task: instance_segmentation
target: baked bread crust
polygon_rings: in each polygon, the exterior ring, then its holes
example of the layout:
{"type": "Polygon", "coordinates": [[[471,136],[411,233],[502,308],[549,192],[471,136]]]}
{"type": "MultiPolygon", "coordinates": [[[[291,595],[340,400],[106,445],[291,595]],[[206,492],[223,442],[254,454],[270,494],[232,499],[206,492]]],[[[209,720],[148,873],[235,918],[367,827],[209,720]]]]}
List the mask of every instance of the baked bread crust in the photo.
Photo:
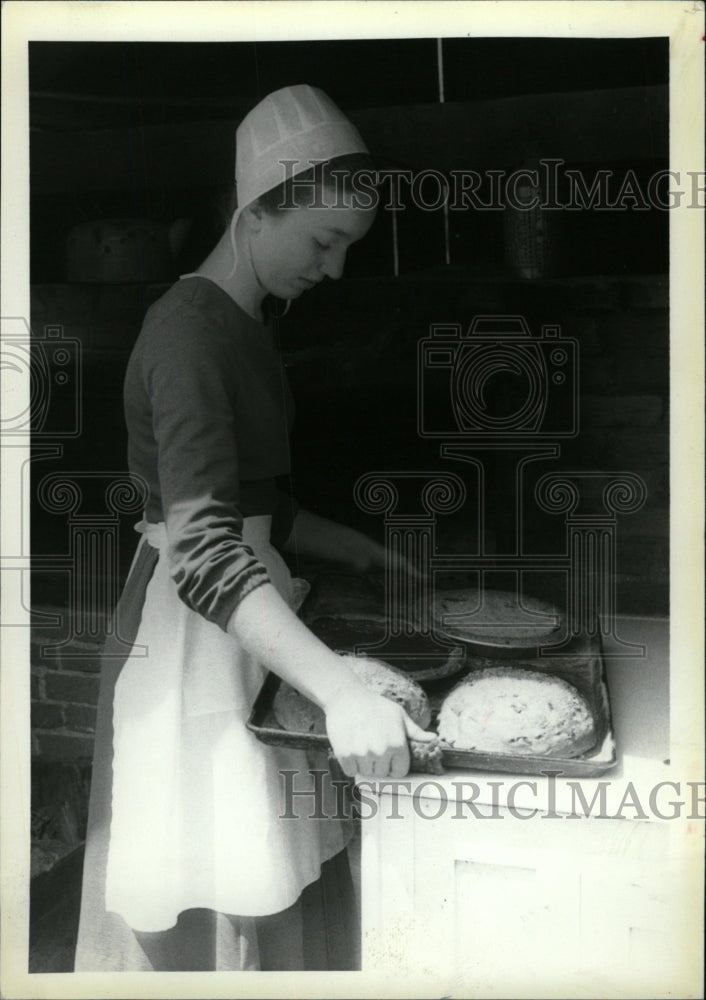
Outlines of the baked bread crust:
{"type": "MultiPolygon", "coordinates": [[[[376,693],[400,704],[420,728],[426,729],[431,721],[431,709],[426,693],[417,683],[401,671],[378,659],[350,656],[342,657],[367,688],[376,693]]],[[[293,732],[325,734],[326,730],[324,712],[289,684],[282,681],[275,696],[273,707],[275,718],[283,729],[293,732]]]]}
{"type": "Polygon", "coordinates": [[[414,740],[409,740],[410,760],[410,770],[418,772],[437,774],[443,774],[445,770],[443,763],[443,745],[436,735],[432,740],[425,742],[414,740]]]}
{"type": "Polygon", "coordinates": [[[587,701],[573,686],[561,678],[522,668],[509,666],[484,669],[469,675],[453,688],[443,703],[439,715],[439,737],[454,748],[519,756],[576,757],[595,745],[596,737],[595,721],[587,701]]]}

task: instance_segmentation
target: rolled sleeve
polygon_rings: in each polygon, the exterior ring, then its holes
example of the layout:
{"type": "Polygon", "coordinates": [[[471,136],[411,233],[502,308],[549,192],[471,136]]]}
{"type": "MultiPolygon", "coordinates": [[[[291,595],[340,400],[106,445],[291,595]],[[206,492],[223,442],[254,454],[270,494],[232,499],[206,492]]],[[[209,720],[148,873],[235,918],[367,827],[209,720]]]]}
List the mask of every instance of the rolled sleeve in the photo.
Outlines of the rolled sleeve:
{"type": "Polygon", "coordinates": [[[239,472],[232,390],[225,368],[226,360],[214,348],[198,316],[167,330],[160,329],[144,343],[143,375],[152,406],[153,433],[157,446],[158,476],[167,534],[170,571],[180,597],[188,607],[225,630],[234,609],[247,593],[270,580],[266,570],[243,540],[243,518],[239,503],[239,472]]]}

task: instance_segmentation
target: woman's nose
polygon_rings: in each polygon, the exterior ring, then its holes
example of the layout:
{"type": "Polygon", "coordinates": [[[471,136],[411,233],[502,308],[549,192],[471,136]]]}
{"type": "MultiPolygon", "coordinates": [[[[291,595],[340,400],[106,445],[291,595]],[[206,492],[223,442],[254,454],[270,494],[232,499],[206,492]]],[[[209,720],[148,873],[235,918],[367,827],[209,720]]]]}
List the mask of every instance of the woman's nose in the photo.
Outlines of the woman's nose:
{"type": "Polygon", "coordinates": [[[324,275],[335,280],[340,279],[344,271],[346,258],[346,250],[331,248],[324,254],[320,265],[320,269],[324,275]]]}

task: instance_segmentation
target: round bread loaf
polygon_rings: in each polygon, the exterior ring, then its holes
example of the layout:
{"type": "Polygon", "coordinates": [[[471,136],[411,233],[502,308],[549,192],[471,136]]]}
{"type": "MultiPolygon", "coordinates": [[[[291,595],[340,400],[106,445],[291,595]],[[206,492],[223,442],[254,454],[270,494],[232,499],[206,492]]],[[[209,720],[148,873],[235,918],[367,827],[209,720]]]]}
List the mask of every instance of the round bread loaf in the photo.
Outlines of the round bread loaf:
{"type": "Polygon", "coordinates": [[[591,748],[596,740],[594,719],[585,698],[570,684],[561,678],[517,667],[493,667],[470,674],[449,693],[440,710],[438,731],[442,740],[456,748],[523,756],[574,757],[591,748]]]}
{"type": "MultiPolygon", "coordinates": [[[[367,657],[344,656],[343,659],[368,689],[401,705],[410,716],[421,728],[426,729],[431,721],[431,711],[428,699],[421,686],[398,670],[383,662],[367,657]]],[[[282,682],[275,696],[273,708],[277,723],[286,731],[324,734],[326,730],[324,712],[289,684],[282,682]]]]}

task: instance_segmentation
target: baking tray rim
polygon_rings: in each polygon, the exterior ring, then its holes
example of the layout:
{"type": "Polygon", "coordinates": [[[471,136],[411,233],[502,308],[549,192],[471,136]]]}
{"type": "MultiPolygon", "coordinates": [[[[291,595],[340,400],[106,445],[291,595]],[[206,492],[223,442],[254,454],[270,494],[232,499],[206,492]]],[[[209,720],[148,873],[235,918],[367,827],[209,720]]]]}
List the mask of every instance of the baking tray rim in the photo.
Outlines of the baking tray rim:
{"type": "MultiPolygon", "coordinates": [[[[540,757],[527,755],[513,756],[498,753],[456,749],[442,743],[442,762],[445,768],[535,775],[540,776],[549,771],[568,777],[593,777],[605,773],[617,764],[616,746],[613,729],[610,700],[604,660],[600,655],[601,670],[598,682],[604,726],[603,739],[587,751],[575,757],[540,757]]],[[[296,732],[261,725],[261,721],[271,708],[281,680],[275,673],[268,672],[253,705],[246,726],[262,743],[296,749],[317,749],[331,752],[331,746],[326,734],[296,732]]]]}

